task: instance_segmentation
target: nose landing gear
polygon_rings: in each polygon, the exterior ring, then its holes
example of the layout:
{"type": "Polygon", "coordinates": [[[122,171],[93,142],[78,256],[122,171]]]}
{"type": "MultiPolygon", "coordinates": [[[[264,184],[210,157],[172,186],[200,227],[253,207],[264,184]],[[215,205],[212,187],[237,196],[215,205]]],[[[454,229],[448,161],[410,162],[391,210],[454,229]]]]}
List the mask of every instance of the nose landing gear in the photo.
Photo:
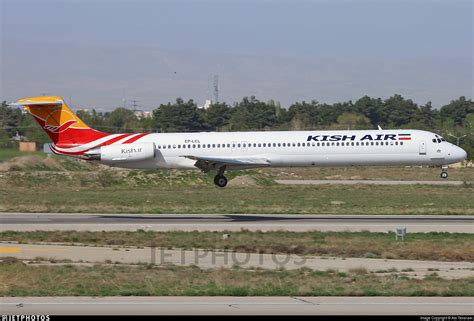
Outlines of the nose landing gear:
{"type": "Polygon", "coordinates": [[[442,172],[441,170],[440,177],[443,179],[447,179],[448,177],[448,171],[447,173],[448,166],[446,165],[442,165],[441,168],[442,172]]]}

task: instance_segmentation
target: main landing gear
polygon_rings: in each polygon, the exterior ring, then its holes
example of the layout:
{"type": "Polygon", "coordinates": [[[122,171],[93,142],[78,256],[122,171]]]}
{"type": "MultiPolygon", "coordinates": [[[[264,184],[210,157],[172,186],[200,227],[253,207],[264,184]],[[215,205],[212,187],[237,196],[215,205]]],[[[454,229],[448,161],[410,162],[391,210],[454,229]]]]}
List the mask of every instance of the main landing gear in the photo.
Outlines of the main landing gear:
{"type": "Polygon", "coordinates": [[[442,165],[441,168],[442,172],[441,170],[440,177],[443,179],[447,179],[448,177],[448,171],[447,173],[448,166],[446,165],[442,165]]]}
{"type": "Polygon", "coordinates": [[[217,174],[214,178],[214,182],[218,187],[222,187],[221,188],[226,186],[228,181],[226,177],[224,176],[225,166],[224,166],[220,168],[217,174]]]}
{"type": "Polygon", "coordinates": [[[227,178],[223,175],[218,174],[214,177],[214,181],[215,185],[219,186],[220,187],[225,187],[227,184],[227,178]]]}

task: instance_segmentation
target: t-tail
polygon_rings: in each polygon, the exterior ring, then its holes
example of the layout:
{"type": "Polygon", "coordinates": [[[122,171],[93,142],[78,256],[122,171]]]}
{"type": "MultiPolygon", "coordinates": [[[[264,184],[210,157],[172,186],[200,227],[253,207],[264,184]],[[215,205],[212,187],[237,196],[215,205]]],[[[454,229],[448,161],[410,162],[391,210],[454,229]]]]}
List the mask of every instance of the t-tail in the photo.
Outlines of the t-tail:
{"type": "Polygon", "coordinates": [[[43,129],[49,136],[52,142],[50,146],[52,151],[56,154],[74,156],[89,159],[95,155],[94,152],[97,147],[114,144],[126,144],[131,143],[144,134],[109,134],[101,132],[91,128],[87,125],[76,115],[72,112],[64,101],[61,96],[41,96],[21,99],[14,105],[21,105],[32,115],[43,129]]]}

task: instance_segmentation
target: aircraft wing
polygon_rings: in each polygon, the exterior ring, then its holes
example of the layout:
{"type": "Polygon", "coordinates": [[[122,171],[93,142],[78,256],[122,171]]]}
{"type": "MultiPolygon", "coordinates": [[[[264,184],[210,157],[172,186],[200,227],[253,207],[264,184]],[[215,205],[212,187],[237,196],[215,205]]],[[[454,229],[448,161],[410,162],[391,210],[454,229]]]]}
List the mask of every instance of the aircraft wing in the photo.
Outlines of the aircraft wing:
{"type": "Polygon", "coordinates": [[[210,157],[198,156],[186,155],[180,157],[191,159],[196,161],[195,166],[205,172],[206,172],[212,169],[218,170],[224,167],[227,169],[242,169],[264,167],[270,166],[270,162],[264,158],[250,157],[210,157]]]}

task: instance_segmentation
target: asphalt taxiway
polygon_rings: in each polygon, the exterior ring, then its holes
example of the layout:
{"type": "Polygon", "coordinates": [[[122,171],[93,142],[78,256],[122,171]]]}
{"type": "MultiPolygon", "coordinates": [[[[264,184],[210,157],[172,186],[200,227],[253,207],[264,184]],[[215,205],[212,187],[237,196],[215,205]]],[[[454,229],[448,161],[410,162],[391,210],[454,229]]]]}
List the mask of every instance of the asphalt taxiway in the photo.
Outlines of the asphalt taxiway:
{"type": "Polygon", "coordinates": [[[116,230],[133,231],[139,229],[157,231],[170,231],[174,230],[191,231],[238,231],[242,229],[253,231],[274,231],[278,230],[291,231],[362,231],[381,232],[394,231],[398,226],[406,227],[408,232],[449,232],[474,233],[474,216],[442,215],[292,215],[266,214],[147,214],[99,214],[65,213],[0,213],[0,231],[68,230],[85,231],[107,231],[116,230]]]}

